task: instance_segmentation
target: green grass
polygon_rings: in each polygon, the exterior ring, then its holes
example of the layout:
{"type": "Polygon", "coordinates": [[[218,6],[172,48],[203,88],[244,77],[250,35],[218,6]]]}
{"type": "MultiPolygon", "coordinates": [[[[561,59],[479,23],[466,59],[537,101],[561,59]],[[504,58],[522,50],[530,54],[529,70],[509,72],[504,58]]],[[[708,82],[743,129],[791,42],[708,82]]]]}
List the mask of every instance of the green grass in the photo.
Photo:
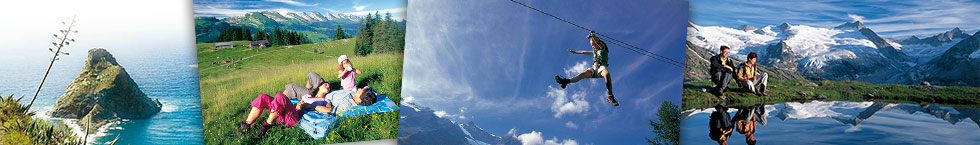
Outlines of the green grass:
{"type": "MultiPolygon", "coordinates": [[[[734,82],[729,85],[730,91],[723,93],[732,100],[724,106],[736,107],[741,106],[750,106],[758,104],[770,104],[799,101],[803,102],[817,99],[818,94],[826,96],[827,100],[838,101],[868,101],[863,96],[867,94],[874,94],[874,101],[881,102],[927,104],[938,104],[950,106],[956,106],[980,108],[980,88],[976,87],[952,86],[938,86],[934,89],[917,85],[879,84],[872,84],[864,82],[850,81],[791,81],[770,79],[767,92],[768,96],[758,96],[743,89],[734,82]]],[[[693,81],[684,83],[682,100],[684,110],[696,108],[707,108],[718,104],[722,104],[723,100],[710,93],[714,84],[709,81],[693,81]]]]}
{"type": "MultiPolygon", "coordinates": [[[[251,138],[255,131],[236,137],[227,137],[236,131],[237,123],[246,119],[251,100],[261,93],[272,94],[282,92],[286,84],[293,83],[304,84],[307,72],[317,72],[329,82],[334,89],[339,89],[339,81],[336,69],[338,65],[335,58],[342,54],[348,54],[355,67],[362,70],[362,74],[358,75],[358,86],[370,85],[379,93],[384,94],[397,103],[401,101],[400,94],[403,54],[374,54],[366,56],[353,56],[354,39],[347,40],[329,41],[313,44],[298,45],[290,47],[280,46],[252,50],[246,47],[237,47],[229,49],[215,50],[211,48],[202,47],[210,44],[198,44],[198,51],[205,140],[206,144],[321,144],[397,138],[398,111],[374,114],[345,119],[323,139],[313,140],[298,127],[288,127],[280,124],[268,131],[261,139],[255,140],[251,138]],[[249,58],[240,61],[237,68],[216,65],[211,63],[222,58],[249,58]],[[323,53],[313,54],[313,49],[323,53]]],[[[258,119],[265,120],[267,113],[258,119]]]]}

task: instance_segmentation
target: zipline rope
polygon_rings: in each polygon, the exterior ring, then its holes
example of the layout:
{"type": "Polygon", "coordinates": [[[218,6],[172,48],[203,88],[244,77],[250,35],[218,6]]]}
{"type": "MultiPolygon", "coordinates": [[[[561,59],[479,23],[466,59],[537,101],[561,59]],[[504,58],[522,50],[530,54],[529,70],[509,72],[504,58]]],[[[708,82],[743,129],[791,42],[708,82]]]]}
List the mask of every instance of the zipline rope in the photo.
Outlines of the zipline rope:
{"type": "MultiPolygon", "coordinates": [[[[596,33],[599,36],[613,41],[612,42],[616,45],[630,50],[639,54],[647,56],[671,65],[677,66],[682,68],[684,67],[684,63],[666,57],[629,44],[614,38],[596,32],[596,33]]],[[[551,17],[584,30],[591,32],[595,32],[594,29],[590,29],[567,20],[533,7],[515,0],[510,0],[510,1],[530,9],[551,17]]]]}

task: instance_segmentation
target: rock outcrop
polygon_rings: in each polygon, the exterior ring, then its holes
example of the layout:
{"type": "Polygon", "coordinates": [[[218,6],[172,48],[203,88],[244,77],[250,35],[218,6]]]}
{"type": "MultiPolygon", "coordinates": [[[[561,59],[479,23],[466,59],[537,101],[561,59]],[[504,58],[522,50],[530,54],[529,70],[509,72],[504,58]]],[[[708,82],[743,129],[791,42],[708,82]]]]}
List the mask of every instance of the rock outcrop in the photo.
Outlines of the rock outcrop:
{"type": "Polygon", "coordinates": [[[148,97],[142,92],[123,67],[118,64],[115,59],[106,49],[95,48],[88,51],[88,58],[78,77],[68,85],[64,94],[60,96],[56,103],[48,115],[52,117],[72,119],[80,119],[79,126],[89,126],[96,128],[103,126],[107,123],[121,119],[137,119],[150,117],[160,111],[162,104],[156,99],[152,99],[148,97]]]}
{"type": "Polygon", "coordinates": [[[775,68],[783,69],[788,71],[795,72],[799,66],[797,60],[802,59],[802,56],[792,51],[792,49],[785,42],[781,41],[766,48],[766,53],[762,56],[759,57],[758,62],[763,65],[772,66],[775,68]]]}
{"type": "Polygon", "coordinates": [[[970,37],[959,42],[941,55],[929,61],[925,64],[916,66],[906,72],[902,81],[909,82],[918,82],[927,81],[932,83],[932,85],[948,85],[971,86],[980,86],[980,70],[976,69],[980,66],[980,35],[980,30],[970,37]]]}

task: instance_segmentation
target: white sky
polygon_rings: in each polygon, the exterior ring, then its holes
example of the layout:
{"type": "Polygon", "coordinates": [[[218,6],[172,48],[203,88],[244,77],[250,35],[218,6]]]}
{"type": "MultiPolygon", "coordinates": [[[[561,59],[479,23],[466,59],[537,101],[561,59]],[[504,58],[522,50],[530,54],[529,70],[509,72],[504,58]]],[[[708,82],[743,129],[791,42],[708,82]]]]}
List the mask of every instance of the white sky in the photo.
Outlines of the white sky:
{"type": "Polygon", "coordinates": [[[60,21],[68,21],[72,15],[77,14],[79,33],[71,35],[78,41],[67,48],[69,53],[82,54],[89,49],[95,47],[104,47],[111,51],[118,50],[124,53],[130,50],[193,48],[194,36],[191,0],[173,1],[169,0],[157,1],[105,0],[31,0],[27,1],[9,1],[0,6],[0,12],[4,13],[0,18],[4,22],[0,24],[0,52],[0,56],[8,56],[22,54],[33,56],[37,55],[49,57],[50,53],[47,49],[55,39],[52,35],[65,28],[60,21]]]}

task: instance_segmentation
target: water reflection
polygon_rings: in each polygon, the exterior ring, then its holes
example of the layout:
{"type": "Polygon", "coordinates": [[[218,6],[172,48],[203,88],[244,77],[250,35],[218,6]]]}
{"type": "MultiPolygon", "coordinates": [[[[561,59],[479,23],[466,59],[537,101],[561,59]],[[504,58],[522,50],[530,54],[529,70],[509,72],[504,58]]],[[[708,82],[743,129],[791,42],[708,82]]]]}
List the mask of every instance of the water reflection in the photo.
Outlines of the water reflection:
{"type": "Polygon", "coordinates": [[[758,125],[764,125],[767,123],[766,118],[766,112],[761,104],[756,106],[748,107],[738,107],[734,117],[729,116],[729,108],[717,106],[712,109],[718,110],[712,112],[709,118],[709,137],[713,140],[722,145],[727,145],[727,140],[730,138],[734,131],[745,136],[745,144],[754,145],[757,141],[754,135],[758,125]]]}
{"type": "Polygon", "coordinates": [[[718,106],[711,108],[693,109],[682,112],[681,144],[746,144],[753,145],[757,143],[762,144],[811,143],[816,144],[854,144],[858,143],[897,144],[980,144],[980,128],[977,124],[980,114],[977,108],[966,108],[931,105],[882,103],[880,102],[815,101],[803,103],[792,102],[768,105],[761,105],[729,108],[718,106]],[[704,132],[703,126],[709,126],[708,132],[704,132]],[[711,140],[704,140],[706,134],[711,140]],[[767,119],[779,119],[772,122],[767,119]]]}

